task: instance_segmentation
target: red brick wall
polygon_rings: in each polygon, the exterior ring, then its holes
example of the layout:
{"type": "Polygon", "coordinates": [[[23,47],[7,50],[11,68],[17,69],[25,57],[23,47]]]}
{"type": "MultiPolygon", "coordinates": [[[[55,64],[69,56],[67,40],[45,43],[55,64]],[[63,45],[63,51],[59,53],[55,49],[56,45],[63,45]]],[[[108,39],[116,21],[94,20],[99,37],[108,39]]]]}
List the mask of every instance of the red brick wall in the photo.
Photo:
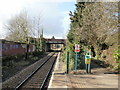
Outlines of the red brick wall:
{"type": "MultiPolygon", "coordinates": [[[[2,44],[2,56],[7,56],[10,55],[8,56],[19,54],[24,54],[26,51],[26,44],[18,43],[6,41],[3,43],[2,44]]],[[[29,52],[33,52],[34,50],[34,45],[30,45],[29,48],[29,52]]],[[[1,48],[0,50],[1,52],[1,48]]]]}

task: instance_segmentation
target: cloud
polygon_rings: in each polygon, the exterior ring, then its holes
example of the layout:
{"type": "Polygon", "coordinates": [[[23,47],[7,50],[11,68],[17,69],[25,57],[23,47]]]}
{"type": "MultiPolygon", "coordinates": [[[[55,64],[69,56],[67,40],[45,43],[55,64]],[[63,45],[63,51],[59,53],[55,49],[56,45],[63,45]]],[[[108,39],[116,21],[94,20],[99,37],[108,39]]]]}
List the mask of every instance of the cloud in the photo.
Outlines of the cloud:
{"type": "Polygon", "coordinates": [[[9,14],[9,15],[13,13],[15,13],[21,10],[22,8],[23,3],[19,0],[1,0],[0,3],[0,10],[1,14],[9,14]]]}
{"type": "Polygon", "coordinates": [[[4,38],[5,32],[3,29],[3,25],[0,21],[0,38],[4,39],[2,38],[4,38]]]}
{"type": "MultiPolygon", "coordinates": [[[[1,21],[0,23],[0,32],[1,32],[3,31],[1,31],[3,26],[2,25],[1,21]]],[[[2,33],[0,33],[0,34],[1,34],[2,33]]]]}
{"type": "MultiPolygon", "coordinates": [[[[29,10],[27,11],[32,11],[32,15],[34,11],[35,14],[41,13],[40,14],[44,15],[42,16],[43,18],[43,26],[45,37],[51,36],[51,38],[54,34],[55,37],[60,37],[58,38],[62,37],[61,38],[65,37],[69,29],[70,20],[69,17],[69,10],[71,10],[71,8],[69,9],[70,6],[66,6],[68,7],[64,6],[67,4],[62,4],[63,7],[61,8],[68,8],[64,10],[61,10],[60,4],[56,3],[35,3],[34,2],[34,7],[32,7],[33,2],[32,4],[29,4],[29,10]],[[30,7],[31,5],[31,9],[30,7]],[[35,11],[36,10],[38,11],[35,11]]],[[[74,7],[74,4],[73,5],[74,7]]]]}
{"type": "Polygon", "coordinates": [[[52,4],[46,3],[41,3],[36,2],[32,3],[30,5],[30,2],[28,6],[28,3],[25,8],[26,8],[30,16],[36,16],[36,17],[40,15],[42,18],[42,22],[41,22],[44,32],[44,36],[47,37],[49,36],[49,38],[53,36],[53,35],[58,38],[58,37],[60,38],[64,33],[64,29],[62,25],[63,22],[62,21],[63,17],[64,19],[63,12],[62,13],[60,9],[59,10],[59,5],[55,3],[50,3],[52,4]]]}
{"type": "MultiPolygon", "coordinates": [[[[75,0],[30,0],[32,1],[38,2],[51,3],[58,3],[71,2],[75,2],[75,0]]],[[[25,0],[28,1],[29,1],[29,0],[25,0]]]]}
{"type": "Polygon", "coordinates": [[[45,13],[44,11],[43,22],[43,24],[44,32],[46,36],[51,35],[51,38],[54,34],[55,37],[61,37],[64,33],[64,27],[62,25],[63,22],[62,21],[63,17],[64,19],[63,12],[62,13],[57,5],[49,4],[48,4],[43,6],[47,8],[44,9],[45,13]]]}
{"type": "MultiPolygon", "coordinates": [[[[7,23],[8,20],[15,15],[19,13],[23,10],[26,10],[28,12],[30,16],[38,16],[40,14],[42,16],[43,20],[42,24],[43,26],[44,32],[46,37],[49,36],[49,37],[53,35],[56,37],[60,37],[65,35],[68,29],[66,28],[69,28],[69,19],[68,12],[64,11],[61,10],[60,4],[62,3],[75,2],[74,0],[0,0],[0,13],[1,11],[0,17],[0,21],[1,25],[7,23]]],[[[63,6],[62,8],[64,8],[63,6]]],[[[3,30],[2,28],[1,30],[3,30]]]]}
{"type": "Polygon", "coordinates": [[[64,34],[66,35],[67,34],[69,29],[70,29],[70,18],[69,20],[70,17],[68,13],[70,12],[67,11],[63,13],[66,14],[63,16],[65,16],[62,21],[63,22],[62,25],[64,28],[64,34]]]}
{"type": "Polygon", "coordinates": [[[14,15],[18,13],[22,10],[23,2],[22,4],[21,0],[0,0],[0,35],[1,33],[0,38],[4,38],[7,33],[7,32],[4,28],[4,26],[10,18],[14,16],[14,15]]]}

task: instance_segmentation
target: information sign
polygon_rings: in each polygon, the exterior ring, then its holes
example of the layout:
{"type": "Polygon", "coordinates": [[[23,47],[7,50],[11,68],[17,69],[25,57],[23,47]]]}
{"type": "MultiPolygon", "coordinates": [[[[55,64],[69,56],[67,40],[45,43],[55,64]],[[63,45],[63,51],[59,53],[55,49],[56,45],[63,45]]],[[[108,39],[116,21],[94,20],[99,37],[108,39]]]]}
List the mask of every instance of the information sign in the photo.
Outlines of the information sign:
{"type": "Polygon", "coordinates": [[[90,64],[91,60],[91,55],[85,55],[85,64],[90,64]]]}
{"type": "Polygon", "coordinates": [[[75,45],[75,52],[80,52],[80,45],[76,44],[75,45]]]}

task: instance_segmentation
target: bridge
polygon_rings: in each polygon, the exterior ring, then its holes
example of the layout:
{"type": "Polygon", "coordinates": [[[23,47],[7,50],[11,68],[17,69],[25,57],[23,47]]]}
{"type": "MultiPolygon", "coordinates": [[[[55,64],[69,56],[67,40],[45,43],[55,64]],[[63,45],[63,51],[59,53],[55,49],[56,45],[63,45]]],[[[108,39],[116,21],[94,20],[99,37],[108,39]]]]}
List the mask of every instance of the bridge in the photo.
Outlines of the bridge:
{"type": "Polygon", "coordinates": [[[55,39],[54,36],[50,39],[51,38],[45,38],[45,44],[46,42],[45,47],[45,51],[49,51],[63,48],[65,46],[66,42],[66,40],[64,39],[55,39]]]}

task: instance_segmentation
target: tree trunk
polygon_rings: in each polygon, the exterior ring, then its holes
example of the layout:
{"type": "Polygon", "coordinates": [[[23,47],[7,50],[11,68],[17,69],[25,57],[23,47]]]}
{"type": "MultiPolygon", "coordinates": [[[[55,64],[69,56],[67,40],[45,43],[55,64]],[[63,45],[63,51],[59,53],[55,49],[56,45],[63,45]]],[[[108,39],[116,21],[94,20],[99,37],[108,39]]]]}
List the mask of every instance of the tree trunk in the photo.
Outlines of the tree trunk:
{"type": "Polygon", "coordinates": [[[27,44],[27,48],[26,53],[25,60],[29,59],[28,58],[29,46],[29,44],[27,44]]]}

